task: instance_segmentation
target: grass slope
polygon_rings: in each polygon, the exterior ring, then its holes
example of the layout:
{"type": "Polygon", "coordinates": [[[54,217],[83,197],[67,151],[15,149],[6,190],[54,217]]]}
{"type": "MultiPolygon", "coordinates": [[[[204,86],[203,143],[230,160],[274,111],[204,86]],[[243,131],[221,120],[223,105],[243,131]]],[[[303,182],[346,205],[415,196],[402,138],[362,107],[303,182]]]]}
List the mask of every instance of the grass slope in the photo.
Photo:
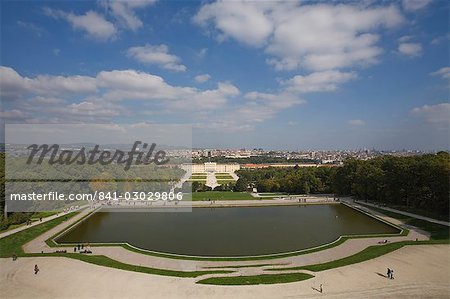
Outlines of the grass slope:
{"type": "Polygon", "coordinates": [[[214,277],[201,280],[196,283],[202,284],[223,285],[250,285],[267,284],[286,283],[300,281],[312,278],[314,276],[304,273],[291,273],[287,274],[265,274],[253,276],[245,276],[223,277],[214,277]]]}

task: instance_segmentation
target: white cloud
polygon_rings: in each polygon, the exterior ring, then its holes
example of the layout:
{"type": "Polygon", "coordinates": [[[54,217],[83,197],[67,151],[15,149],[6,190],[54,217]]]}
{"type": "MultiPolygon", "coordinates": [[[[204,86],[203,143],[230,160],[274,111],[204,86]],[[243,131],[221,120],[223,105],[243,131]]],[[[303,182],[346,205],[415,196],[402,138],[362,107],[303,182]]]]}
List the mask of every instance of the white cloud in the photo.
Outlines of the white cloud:
{"type": "Polygon", "coordinates": [[[441,104],[429,105],[425,105],[421,107],[414,108],[412,111],[413,114],[418,116],[424,118],[427,122],[435,124],[450,124],[450,103],[439,103],[441,104]]]}
{"type": "Polygon", "coordinates": [[[274,117],[280,112],[293,106],[304,103],[305,101],[293,94],[285,92],[275,93],[264,93],[253,91],[244,95],[244,97],[247,101],[242,104],[223,108],[220,114],[208,115],[208,118],[203,120],[203,122],[199,122],[196,126],[205,129],[209,130],[230,132],[249,131],[254,129],[256,125],[274,117]]]}
{"type": "Polygon", "coordinates": [[[204,58],[206,55],[208,51],[208,48],[203,48],[197,53],[197,57],[200,58],[204,58]]]}
{"type": "Polygon", "coordinates": [[[440,76],[444,79],[450,79],[450,67],[444,67],[436,71],[431,73],[431,75],[436,76],[440,76]]]}
{"type": "Polygon", "coordinates": [[[0,118],[5,121],[9,122],[14,121],[21,121],[25,120],[28,116],[28,114],[24,112],[17,109],[12,109],[14,110],[8,110],[4,111],[0,110],[0,118]]]}
{"type": "Polygon", "coordinates": [[[207,82],[211,77],[209,74],[203,74],[201,75],[195,76],[195,78],[194,78],[196,82],[201,83],[207,82]]]}
{"type": "Polygon", "coordinates": [[[87,118],[100,119],[110,119],[116,116],[123,115],[126,110],[123,106],[105,101],[96,99],[92,99],[88,98],[79,103],[73,103],[66,106],[59,107],[55,108],[51,108],[49,111],[55,114],[62,118],[67,119],[68,117],[72,117],[72,119],[83,120],[87,118]]]}
{"type": "Polygon", "coordinates": [[[276,116],[280,111],[305,102],[295,94],[281,90],[277,93],[264,93],[255,91],[242,95],[239,89],[230,82],[219,82],[216,88],[208,89],[199,89],[194,87],[170,85],[161,77],[147,73],[133,70],[123,70],[101,71],[95,77],[81,76],[59,76],[39,75],[33,78],[23,77],[12,68],[1,67],[1,74],[2,94],[5,89],[13,101],[9,103],[16,111],[3,115],[8,116],[8,121],[22,121],[34,123],[45,122],[55,123],[66,122],[111,122],[116,117],[128,115],[147,115],[152,111],[162,111],[166,114],[178,115],[191,120],[197,126],[215,130],[230,131],[251,130],[258,124],[276,116]],[[126,105],[130,101],[138,100],[142,102],[143,107],[126,105]],[[134,113],[129,109],[135,109],[134,113]]]}
{"type": "Polygon", "coordinates": [[[337,89],[339,84],[342,84],[349,81],[357,78],[357,75],[353,72],[327,71],[320,72],[315,72],[305,76],[297,75],[287,81],[283,83],[288,91],[298,93],[322,92],[333,91],[337,89]]]}
{"type": "Polygon", "coordinates": [[[45,31],[43,28],[35,24],[34,23],[21,21],[20,20],[16,22],[17,25],[29,31],[34,33],[36,36],[41,37],[45,31]]]}
{"type": "Polygon", "coordinates": [[[298,93],[317,91],[330,91],[336,89],[338,85],[354,77],[354,73],[323,72],[306,76],[295,85],[286,83],[276,92],[271,93],[254,91],[242,95],[240,90],[230,82],[219,82],[215,88],[203,89],[187,86],[177,86],[169,84],[161,77],[148,73],[131,70],[121,70],[101,71],[95,76],[61,76],[39,75],[32,78],[21,76],[13,68],[0,67],[2,98],[6,90],[10,99],[16,99],[8,104],[11,110],[22,111],[21,115],[16,112],[6,115],[11,119],[35,123],[44,122],[56,123],[65,122],[110,122],[119,116],[136,115],[144,116],[156,111],[191,121],[198,127],[223,131],[233,131],[252,130],[256,125],[274,117],[282,111],[305,102],[298,93]],[[138,101],[139,104],[128,105],[128,101],[138,101]]]}
{"type": "Polygon", "coordinates": [[[444,35],[436,37],[437,38],[432,39],[431,44],[434,45],[438,45],[442,43],[443,42],[448,42],[450,39],[450,33],[445,35],[444,35]]]}
{"type": "Polygon", "coordinates": [[[239,1],[219,1],[202,6],[198,13],[194,16],[193,21],[202,26],[206,27],[212,21],[224,37],[231,37],[248,45],[257,46],[264,44],[266,40],[273,30],[273,23],[265,13],[267,12],[265,8],[270,8],[263,2],[239,1]]]}
{"type": "Polygon", "coordinates": [[[197,126],[204,129],[229,132],[248,131],[253,130],[256,125],[264,122],[274,117],[280,112],[293,106],[301,104],[305,102],[296,95],[284,92],[274,94],[257,92],[251,92],[244,95],[244,98],[248,100],[243,104],[231,107],[227,109],[220,114],[209,118],[201,124],[200,122],[197,126]]]}
{"type": "Polygon", "coordinates": [[[109,9],[111,14],[119,21],[122,26],[131,30],[135,31],[144,25],[136,14],[135,10],[144,8],[153,4],[158,0],[107,0],[102,2],[103,5],[109,9]]]}
{"type": "Polygon", "coordinates": [[[400,43],[404,43],[409,41],[413,39],[414,37],[410,35],[405,35],[407,36],[403,36],[398,39],[399,44],[400,43]]]}
{"type": "Polygon", "coordinates": [[[349,125],[354,126],[363,126],[367,123],[365,121],[358,119],[351,119],[353,120],[349,120],[348,123],[349,125]]]}
{"type": "Polygon", "coordinates": [[[180,72],[186,71],[187,67],[180,63],[180,58],[174,55],[168,53],[169,51],[168,46],[163,44],[156,46],[146,44],[145,46],[137,47],[132,47],[127,50],[127,56],[135,59],[141,62],[149,64],[155,64],[165,69],[173,71],[180,72]]]}
{"type": "Polygon", "coordinates": [[[77,15],[73,13],[69,13],[59,10],[55,10],[48,8],[44,8],[44,11],[47,15],[56,19],[64,19],[76,30],[84,31],[88,37],[96,40],[105,41],[110,40],[115,38],[117,34],[117,30],[113,23],[109,22],[101,15],[93,11],[89,11],[82,15],[77,15]]]}
{"type": "Polygon", "coordinates": [[[422,45],[419,43],[401,43],[400,45],[399,43],[398,49],[399,53],[400,53],[407,56],[414,57],[420,56],[422,53],[422,45]]]}
{"type": "Polygon", "coordinates": [[[413,11],[421,9],[425,7],[430,3],[431,3],[431,0],[402,0],[402,4],[404,9],[408,11],[413,11]]]}
{"type": "Polygon", "coordinates": [[[305,103],[305,101],[301,99],[295,94],[285,91],[278,93],[273,94],[269,93],[263,93],[253,91],[255,92],[250,92],[245,95],[245,98],[253,101],[253,103],[273,108],[276,110],[281,109],[285,109],[295,105],[305,103]]]}
{"type": "Polygon", "coordinates": [[[2,97],[5,99],[11,99],[20,98],[27,94],[48,95],[77,94],[91,93],[96,91],[95,79],[87,76],[70,76],[66,77],[60,76],[39,75],[34,78],[22,77],[13,69],[8,67],[0,66],[0,86],[2,93],[2,97]]]}
{"type": "Polygon", "coordinates": [[[218,2],[203,5],[193,20],[198,24],[205,27],[211,23],[219,32],[219,36],[231,37],[242,43],[257,47],[265,47],[265,51],[272,56],[267,62],[279,70],[291,70],[303,67],[313,70],[325,70],[377,63],[378,56],[384,51],[377,45],[379,37],[376,31],[380,28],[392,28],[402,23],[404,19],[397,7],[393,5],[381,7],[367,7],[360,5],[341,4],[337,5],[327,4],[302,5],[295,2],[217,1],[218,2]]]}

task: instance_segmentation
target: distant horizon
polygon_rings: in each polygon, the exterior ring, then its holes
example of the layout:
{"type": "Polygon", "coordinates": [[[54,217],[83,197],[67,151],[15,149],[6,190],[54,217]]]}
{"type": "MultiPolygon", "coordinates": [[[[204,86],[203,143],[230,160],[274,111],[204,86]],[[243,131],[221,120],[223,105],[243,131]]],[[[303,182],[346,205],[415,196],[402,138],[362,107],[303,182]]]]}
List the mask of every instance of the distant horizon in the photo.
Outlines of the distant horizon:
{"type": "MultiPolygon", "coordinates": [[[[352,152],[363,151],[390,152],[414,152],[431,153],[435,153],[443,151],[446,152],[450,152],[450,149],[444,149],[426,150],[406,148],[400,149],[383,149],[362,147],[358,148],[344,148],[316,149],[312,148],[308,149],[292,149],[272,148],[250,147],[237,147],[233,148],[229,147],[192,147],[191,150],[226,150],[235,151],[244,150],[249,151],[256,150],[271,151],[294,152],[329,151],[348,151],[352,152]]],[[[59,145],[95,145],[95,143],[89,142],[77,142],[75,143],[63,143],[59,145]]],[[[98,145],[105,146],[112,146],[129,145],[131,144],[119,143],[108,143],[102,144],[102,143],[98,145]]],[[[8,143],[0,142],[0,145],[6,146],[7,145],[29,145],[26,143],[8,143]]]]}

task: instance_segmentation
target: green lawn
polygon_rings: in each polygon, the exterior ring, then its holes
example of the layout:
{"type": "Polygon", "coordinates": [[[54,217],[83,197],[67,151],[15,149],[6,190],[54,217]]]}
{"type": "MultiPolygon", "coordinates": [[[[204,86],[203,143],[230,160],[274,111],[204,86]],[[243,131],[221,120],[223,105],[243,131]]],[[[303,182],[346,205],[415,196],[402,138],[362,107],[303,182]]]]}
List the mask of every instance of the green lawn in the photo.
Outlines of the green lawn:
{"type": "Polygon", "coordinates": [[[223,285],[248,285],[269,284],[284,283],[300,281],[312,278],[314,276],[304,273],[292,273],[287,274],[265,274],[253,276],[246,276],[224,277],[214,277],[201,280],[196,283],[202,284],[223,285]]]}
{"type": "Polygon", "coordinates": [[[219,184],[223,184],[234,183],[237,181],[233,180],[217,180],[218,185],[219,184]]]}
{"type": "Polygon", "coordinates": [[[43,223],[13,234],[0,239],[0,257],[9,257],[16,253],[17,256],[21,256],[25,255],[22,246],[47,231],[59,224],[76,215],[79,212],[72,212],[72,213],[65,215],[43,223]]]}
{"type": "Polygon", "coordinates": [[[230,175],[221,175],[215,174],[215,177],[218,178],[226,178],[224,179],[228,178],[232,179],[234,178],[230,175]]]}
{"type": "Polygon", "coordinates": [[[207,191],[205,192],[196,192],[192,193],[192,200],[195,201],[206,201],[210,199],[213,200],[248,200],[257,199],[246,192],[242,192],[220,191],[207,191]]]}
{"type": "Polygon", "coordinates": [[[223,274],[232,273],[235,271],[227,270],[218,270],[214,271],[210,270],[200,271],[181,271],[162,269],[154,268],[123,263],[105,256],[103,255],[88,255],[76,253],[67,253],[63,254],[55,253],[48,254],[28,254],[25,256],[43,256],[52,257],[57,256],[71,258],[93,264],[122,270],[138,272],[149,274],[161,275],[165,276],[184,277],[188,277],[192,278],[197,277],[202,275],[213,274],[223,274]]]}
{"type": "Polygon", "coordinates": [[[401,221],[405,224],[414,226],[426,231],[430,233],[432,240],[446,240],[450,239],[450,229],[449,227],[433,223],[404,215],[393,212],[388,211],[378,208],[361,204],[362,205],[367,207],[373,210],[383,214],[389,217],[397,219],[401,221]]]}
{"type": "Polygon", "coordinates": [[[188,178],[187,182],[197,182],[206,183],[206,179],[191,179],[193,178],[189,179],[188,178]]]}

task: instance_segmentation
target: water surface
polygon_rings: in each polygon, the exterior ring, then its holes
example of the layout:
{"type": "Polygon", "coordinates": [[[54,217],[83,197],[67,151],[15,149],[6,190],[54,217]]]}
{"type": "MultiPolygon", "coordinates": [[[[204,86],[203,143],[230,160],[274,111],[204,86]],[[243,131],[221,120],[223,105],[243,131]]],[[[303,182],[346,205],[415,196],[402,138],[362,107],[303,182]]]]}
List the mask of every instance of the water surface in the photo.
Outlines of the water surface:
{"type": "Polygon", "coordinates": [[[343,205],[330,204],[332,205],[316,205],[261,207],[211,208],[193,208],[191,213],[98,212],[88,218],[66,234],[60,237],[57,241],[63,243],[88,243],[126,242],[141,248],[155,251],[188,255],[217,256],[235,256],[258,255],[294,251],[313,247],[334,241],[342,235],[397,233],[398,229],[343,205]]]}

